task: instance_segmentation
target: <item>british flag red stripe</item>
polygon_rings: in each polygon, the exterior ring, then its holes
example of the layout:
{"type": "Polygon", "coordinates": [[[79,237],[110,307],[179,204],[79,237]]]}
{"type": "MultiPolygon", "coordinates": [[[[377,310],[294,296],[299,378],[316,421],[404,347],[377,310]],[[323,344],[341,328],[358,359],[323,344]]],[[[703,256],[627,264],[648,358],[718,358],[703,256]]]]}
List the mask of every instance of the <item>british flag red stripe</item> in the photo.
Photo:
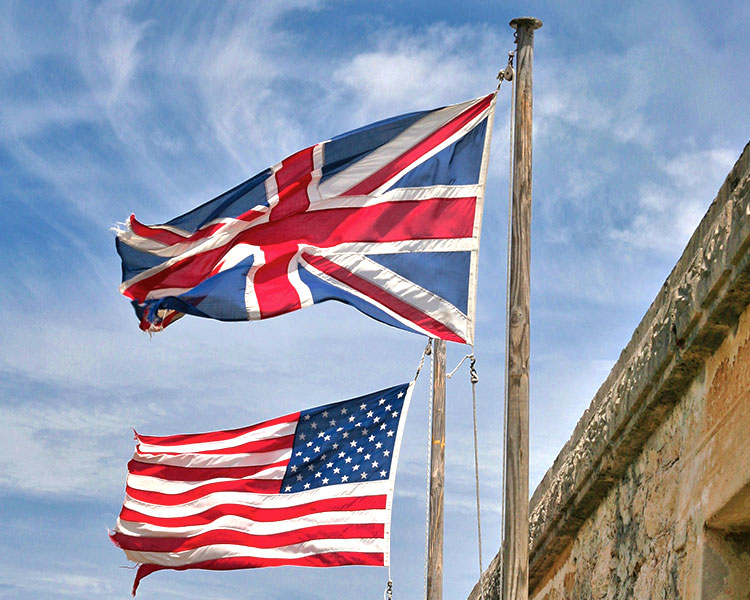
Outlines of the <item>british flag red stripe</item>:
{"type": "Polygon", "coordinates": [[[124,504],[110,538],[139,566],[133,592],[143,577],[157,570],[197,568],[220,569],[289,565],[334,566],[351,564],[388,565],[390,558],[390,515],[399,447],[413,384],[403,384],[346,401],[333,403],[242,429],[174,436],[136,436],[137,446],[129,465],[124,504]],[[275,447],[269,453],[266,441],[275,447]]]}
{"type": "Polygon", "coordinates": [[[477,258],[490,135],[495,98],[492,94],[476,100],[386,120],[302,150],[223,195],[163,225],[145,226],[131,216],[125,230],[118,233],[117,246],[123,261],[122,293],[131,299],[144,329],[156,332],[184,313],[224,320],[265,319],[330,299],[345,302],[390,325],[449,340],[471,343],[473,336],[477,258]],[[350,270],[353,246],[363,263],[380,265],[378,273],[370,267],[344,277],[342,270],[350,270]],[[326,278],[312,263],[324,264],[339,275],[326,278]]]}

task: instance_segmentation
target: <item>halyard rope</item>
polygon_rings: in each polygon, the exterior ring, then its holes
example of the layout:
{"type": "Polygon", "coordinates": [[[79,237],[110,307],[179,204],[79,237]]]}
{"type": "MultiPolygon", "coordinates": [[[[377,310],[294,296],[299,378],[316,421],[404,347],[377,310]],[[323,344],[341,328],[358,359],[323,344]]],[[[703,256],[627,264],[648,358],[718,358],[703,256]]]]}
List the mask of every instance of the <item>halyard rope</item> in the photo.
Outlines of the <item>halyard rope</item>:
{"type": "MultiPolygon", "coordinates": [[[[428,555],[429,549],[429,512],[430,490],[432,441],[432,423],[433,401],[433,361],[430,361],[430,378],[428,412],[428,431],[427,464],[425,518],[425,538],[424,561],[424,573],[423,577],[424,591],[424,598],[427,600],[428,555]]],[[[426,355],[430,355],[432,352],[431,339],[425,351],[426,355]]]]}
{"type": "Polygon", "coordinates": [[[474,440],[474,453],[475,475],[477,522],[478,538],[479,577],[480,595],[480,600],[484,599],[482,578],[483,572],[482,547],[481,525],[480,502],[479,466],[478,447],[478,431],[476,401],[476,385],[479,379],[475,368],[476,360],[472,353],[470,363],[470,379],[472,387],[473,430],[474,440]]]}
{"type": "MultiPolygon", "coordinates": [[[[509,121],[509,171],[507,239],[506,252],[507,257],[506,270],[506,294],[505,329],[505,379],[508,375],[509,359],[509,322],[510,292],[509,277],[511,265],[510,249],[512,232],[511,228],[512,224],[513,163],[514,151],[514,114],[516,89],[515,82],[515,77],[511,77],[511,107],[509,121]]],[[[505,545],[505,497],[507,462],[506,447],[507,443],[508,401],[508,382],[504,380],[504,408],[503,431],[502,468],[502,488],[503,500],[501,508],[502,549],[505,545]]],[[[502,582],[504,565],[501,559],[500,564],[500,579],[502,582]]],[[[509,65],[512,65],[512,54],[509,52],[509,65]]]]}

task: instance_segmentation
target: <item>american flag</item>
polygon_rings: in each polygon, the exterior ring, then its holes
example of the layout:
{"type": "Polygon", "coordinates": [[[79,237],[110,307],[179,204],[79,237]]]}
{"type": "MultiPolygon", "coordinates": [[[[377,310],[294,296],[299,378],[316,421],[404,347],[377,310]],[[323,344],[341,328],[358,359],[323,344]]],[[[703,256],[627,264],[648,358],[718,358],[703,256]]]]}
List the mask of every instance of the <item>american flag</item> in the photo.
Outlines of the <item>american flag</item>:
{"type": "Polygon", "coordinates": [[[291,414],[241,429],[161,437],[136,434],[136,451],[128,466],[125,500],[111,538],[138,567],[133,594],[142,578],[157,570],[198,568],[220,570],[288,565],[324,567],[347,565],[390,565],[390,517],[398,452],[413,384],[400,385],[367,395],[291,414]]]}
{"type": "Polygon", "coordinates": [[[184,313],[227,321],[265,319],[327,300],[346,302],[372,317],[396,327],[447,340],[471,343],[473,338],[477,265],[483,199],[495,96],[491,95],[434,110],[410,113],[375,123],[301,150],[209,202],[162,225],[145,226],[131,216],[115,240],[124,271],[121,292],[131,299],[143,330],[160,331],[184,313]]]}

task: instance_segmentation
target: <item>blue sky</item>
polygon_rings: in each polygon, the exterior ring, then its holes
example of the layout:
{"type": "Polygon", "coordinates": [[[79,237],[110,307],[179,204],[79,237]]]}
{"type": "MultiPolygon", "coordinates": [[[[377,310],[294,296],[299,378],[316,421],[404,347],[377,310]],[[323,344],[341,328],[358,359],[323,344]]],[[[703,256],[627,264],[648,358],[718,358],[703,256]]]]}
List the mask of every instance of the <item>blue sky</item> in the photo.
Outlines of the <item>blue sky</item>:
{"type": "MultiPolygon", "coordinates": [[[[545,21],[536,37],[532,262],[531,487],[540,480],[636,327],[748,139],[747,117],[750,5],[743,2],[515,3],[495,2],[183,2],[0,2],[0,300],[0,505],[0,598],[128,598],[133,575],[123,555],[106,538],[122,503],[126,463],[133,449],[130,428],[162,434],[235,427],[407,381],[416,367],[425,340],[384,326],[343,305],[330,303],[260,323],[222,323],[187,317],[152,339],[140,332],[129,304],[117,291],[121,271],[110,228],[133,212],[145,223],[163,222],[217,195],[300,148],[383,117],[458,102],[489,92],[514,43],[509,19],[529,14],[545,21]]],[[[500,542],[503,330],[507,196],[509,87],[498,97],[480,262],[477,338],[484,557],[486,566],[500,542]]],[[[225,573],[157,573],[142,582],[141,598],[339,598],[379,598],[387,577],[383,568],[351,568],[321,570],[285,568],[225,573]]],[[[445,597],[465,597],[477,579],[470,390],[465,366],[448,385],[445,597]]],[[[415,393],[402,451],[393,515],[393,575],[396,598],[422,595],[428,380],[423,375],[415,393]]],[[[459,361],[466,348],[450,344],[449,369],[459,361]]]]}

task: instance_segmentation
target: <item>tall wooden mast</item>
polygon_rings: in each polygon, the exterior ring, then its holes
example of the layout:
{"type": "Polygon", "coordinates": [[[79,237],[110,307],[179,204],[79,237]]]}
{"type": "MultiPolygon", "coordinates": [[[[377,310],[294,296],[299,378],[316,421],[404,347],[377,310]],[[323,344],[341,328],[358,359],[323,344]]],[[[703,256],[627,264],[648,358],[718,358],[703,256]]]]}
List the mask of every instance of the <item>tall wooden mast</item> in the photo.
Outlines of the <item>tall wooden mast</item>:
{"type": "Polygon", "coordinates": [[[443,525],[444,503],[445,427],[446,369],[446,342],[441,339],[434,339],[432,343],[433,379],[431,383],[433,396],[432,424],[431,429],[432,433],[430,458],[429,529],[427,580],[427,600],[443,600],[443,525]]]}
{"type": "Polygon", "coordinates": [[[507,396],[505,466],[504,514],[505,518],[502,559],[502,600],[526,600],[528,595],[529,491],[529,366],[530,344],[529,311],[530,299],[530,235],[532,192],[532,81],[534,31],[543,25],[537,18],[525,17],[511,20],[510,26],[516,29],[516,68],[515,133],[514,137],[511,239],[509,283],[508,350],[506,381],[507,396]]]}

